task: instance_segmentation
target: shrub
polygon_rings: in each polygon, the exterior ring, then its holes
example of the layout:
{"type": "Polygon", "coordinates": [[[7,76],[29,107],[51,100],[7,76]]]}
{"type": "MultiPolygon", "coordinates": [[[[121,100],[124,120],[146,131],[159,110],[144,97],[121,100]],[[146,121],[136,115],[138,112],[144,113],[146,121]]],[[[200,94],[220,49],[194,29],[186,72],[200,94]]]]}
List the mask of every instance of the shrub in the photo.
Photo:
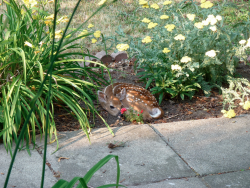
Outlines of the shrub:
{"type": "Polygon", "coordinates": [[[152,17],[142,17],[138,19],[138,26],[148,31],[140,37],[132,37],[124,34],[121,28],[117,31],[118,35],[114,37],[117,44],[121,43],[130,45],[127,51],[130,57],[136,57],[137,63],[134,68],[144,70],[137,74],[145,83],[147,88],[150,87],[153,94],[159,94],[159,102],[161,102],[165,93],[169,93],[173,97],[180,96],[183,100],[185,95],[191,98],[197,90],[202,89],[205,95],[209,95],[211,88],[216,87],[220,88],[223,83],[227,82],[227,76],[233,76],[238,60],[235,56],[235,49],[234,44],[242,38],[241,33],[246,30],[247,23],[239,29],[238,27],[233,29],[224,24],[224,18],[219,14],[225,4],[215,6],[212,2],[206,1],[200,4],[191,1],[187,2],[175,3],[171,1],[165,1],[162,5],[150,4],[146,1],[138,1],[142,5],[141,10],[147,11],[152,17]]]}

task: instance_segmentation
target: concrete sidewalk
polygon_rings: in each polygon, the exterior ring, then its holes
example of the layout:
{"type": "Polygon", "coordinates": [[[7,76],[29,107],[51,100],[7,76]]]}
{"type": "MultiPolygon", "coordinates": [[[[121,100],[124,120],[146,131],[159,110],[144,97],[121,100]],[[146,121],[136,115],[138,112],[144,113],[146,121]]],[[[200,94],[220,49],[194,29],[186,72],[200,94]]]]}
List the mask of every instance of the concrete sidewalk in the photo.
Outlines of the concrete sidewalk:
{"type": "MultiPolygon", "coordinates": [[[[46,173],[46,183],[45,187],[50,187],[59,179],[53,175],[60,174],[60,178],[70,181],[73,177],[78,176],[83,177],[90,168],[101,159],[109,154],[119,155],[121,174],[120,183],[130,188],[166,188],[170,187],[181,188],[204,188],[208,187],[215,188],[250,188],[250,115],[245,115],[232,119],[222,118],[169,123],[154,125],[137,125],[112,128],[115,134],[114,138],[106,128],[94,129],[91,136],[91,146],[82,131],[66,132],[59,133],[60,148],[56,153],[52,154],[56,149],[56,143],[48,145],[48,149],[46,173]],[[108,143],[124,143],[124,147],[117,147],[113,149],[108,148],[108,143]],[[59,160],[62,157],[69,158],[59,160]]],[[[10,177],[9,187],[31,188],[40,187],[42,157],[41,152],[43,148],[43,142],[38,142],[38,149],[32,151],[32,155],[30,158],[26,151],[19,152],[10,177]]],[[[115,183],[116,177],[116,162],[112,159],[97,172],[90,181],[89,185],[95,187],[110,183],[115,183]]],[[[2,144],[0,147],[0,188],[4,184],[10,160],[2,144]]]]}

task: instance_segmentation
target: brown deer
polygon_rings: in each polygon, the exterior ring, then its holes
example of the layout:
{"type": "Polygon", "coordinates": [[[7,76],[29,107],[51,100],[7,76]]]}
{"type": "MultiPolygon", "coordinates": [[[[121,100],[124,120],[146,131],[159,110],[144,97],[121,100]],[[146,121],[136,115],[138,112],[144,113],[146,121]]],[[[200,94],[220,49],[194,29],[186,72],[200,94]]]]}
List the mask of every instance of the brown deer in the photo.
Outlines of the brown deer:
{"type": "Polygon", "coordinates": [[[144,120],[148,120],[154,118],[161,118],[164,114],[163,110],[159,107],[158,103],[153,95],[147,90],[142,87],[127,83],[114,83],[113,85],[109,85],[102,91],[98,91],[98,97],[99,101],[103,108],[107,110],[110,114],[114,116],[118,115],[122,107],[123,108],[127,108],[131,107],[135,110],[139,112],[143,111],[143,118],[144,120]]]}

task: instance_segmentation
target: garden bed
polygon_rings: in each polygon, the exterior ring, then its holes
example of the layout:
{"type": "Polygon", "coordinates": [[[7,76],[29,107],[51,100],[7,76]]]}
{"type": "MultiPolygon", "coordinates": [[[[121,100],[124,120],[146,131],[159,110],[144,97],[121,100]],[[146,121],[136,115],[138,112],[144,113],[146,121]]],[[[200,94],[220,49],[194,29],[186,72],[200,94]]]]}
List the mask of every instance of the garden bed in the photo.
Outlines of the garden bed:
{"type": "MultiPolygon", "coordinates": [[[[172,99],[168,96],[166,96],[160,105],[164,112],[165,112],[164,117],[160,119],[156,119],[146,122],[152,124],[173,122],[180,121],[192,120],[213,118],[217,118],[222,117],[223,114],[221,113],[223,100],[221,95],[218,90],[212,90],[210,97],[206,97],[202,92],[196,94],[191,100],[187,98],[184,100],[177,98],[172,99]]],[[[135,74],[131,62],[125,62],[121,63],[113,63],[109,64],[109,67],[112,68],[111,73],[112,78],[116,82],[124,82],[131,83],[143,86],[143,84],[139,82],[139,78],[135,74]]],[[[61,108],[57,106],[55,117],[56,126],[58,131],[72,131],[77,130],[81,128],[77,120],[72,115],[61,108]]],[[[129,122],[125,121],[121,118],[110,115],[107,111],[102,108],[100,104],[95,101],[95,105],[97,109],[100,114],[106,121],[110,126],[122,126],[133,125],[134,123],[129,122]]],[[[237,69],[236,76],[248,79],[250,82],[250,66],[240,63],[237,69]]],[[[90,116],[89,119],[91,125],[95,128],[106,127],[102,120],[97,115],[93,122],[93,117],[90,116]]],[[[245,110],[240,106],[234,109],[237,115],[244,114],[249,114],[250,111],[245,110]]]]}

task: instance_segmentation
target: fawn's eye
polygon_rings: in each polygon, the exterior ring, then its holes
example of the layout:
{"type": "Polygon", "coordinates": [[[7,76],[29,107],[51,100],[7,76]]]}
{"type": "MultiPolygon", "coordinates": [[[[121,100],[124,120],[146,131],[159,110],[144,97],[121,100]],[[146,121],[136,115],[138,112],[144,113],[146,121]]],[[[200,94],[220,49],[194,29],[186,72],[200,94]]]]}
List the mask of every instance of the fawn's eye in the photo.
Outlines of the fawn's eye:
{"type": "Polygon", "coordinates": [[[110,109],[114,109],[115,107],[111,105],[110,104],[110,109]]]}

